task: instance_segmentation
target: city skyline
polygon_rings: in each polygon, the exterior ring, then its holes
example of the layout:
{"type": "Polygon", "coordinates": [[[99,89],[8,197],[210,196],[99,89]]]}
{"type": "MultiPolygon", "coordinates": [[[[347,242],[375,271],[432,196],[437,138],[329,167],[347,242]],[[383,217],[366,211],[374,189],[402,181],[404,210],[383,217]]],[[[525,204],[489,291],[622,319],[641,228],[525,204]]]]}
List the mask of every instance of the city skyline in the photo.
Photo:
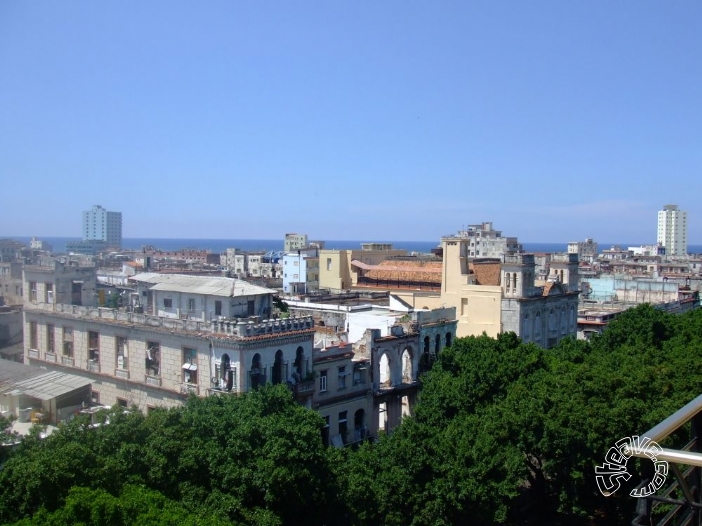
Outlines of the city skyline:
{"type": "Polygon", "coordinates": [[[123,213],[123,237],[274,239],[294,230],[321,239],[434,240],[470,224],[491,221],[506,234],[527,242],[566,242],[586,239],[656,242],[656,212],[668,202],[688,211],[688,244],[702,244],[702,220],[694,202],[701,189],[702,102],[698,95],[702,72],[691,65],[701,53],[702,5],[695,3],[620,2],[614,5],[539,2],[408,4],[399,2],[339,4],[305,2],[294,6],[273,0],[265,5],[212,2],[204,6],[178,2],[122,6],[71,2],[5,3],[0,6],[0,70],[7,72],[0,87],[0,175],[11,190],[0,217],[5,236],[80,237],[80,212],[97,203],[123,213]]]}

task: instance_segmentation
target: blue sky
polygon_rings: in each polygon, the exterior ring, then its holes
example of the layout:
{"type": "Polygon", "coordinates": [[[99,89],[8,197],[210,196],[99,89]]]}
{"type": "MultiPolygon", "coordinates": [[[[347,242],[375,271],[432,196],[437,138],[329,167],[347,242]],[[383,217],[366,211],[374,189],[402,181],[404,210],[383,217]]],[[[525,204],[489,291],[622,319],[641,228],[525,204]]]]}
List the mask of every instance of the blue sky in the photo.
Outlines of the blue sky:
{"type": "Polygon", "coordinates": [[[690,243],[702,243],[702,218],[698,205],[702,192],[702,2],[694,1],[394,1],[152,1],[144,2],[0,2],[0,180],[5,191],[0,214],[0,235],[80,236],[81,212],[97,204],[123,213],[124,237],[215,238],[279,238],[287,231],[304,232],[317,239],[356,239],[433,240],[469,224],[492,220],[496,227],[527,242],[564,242],[592,237],[601,241],[655,242],[656,211],[671,202],[688,211],[690,243]]]}

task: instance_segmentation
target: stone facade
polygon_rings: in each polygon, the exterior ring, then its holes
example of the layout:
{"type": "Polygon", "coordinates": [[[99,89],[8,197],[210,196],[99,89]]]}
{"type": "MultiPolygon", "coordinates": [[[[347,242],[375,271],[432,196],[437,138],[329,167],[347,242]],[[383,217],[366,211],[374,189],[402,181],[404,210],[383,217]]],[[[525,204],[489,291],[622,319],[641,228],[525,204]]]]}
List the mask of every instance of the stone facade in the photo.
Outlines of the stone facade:
{"type": "Polygon", "coordinates": [[[56,304],[29,303],[24,312],[25,359],[27,363],[58,369],[68,369],[71,373],[90,378],[102,404],[133,403],[143,410],[156,405],[169,407],[180,404],[188,394],[203,396],[217,392],[245,392],[258,385],[293,381],[294,373],[299,369],[303,375],[311,359],[314,329],[311,317],[278,321],[203,322],[171,319],[108,309],[56,304]]]}

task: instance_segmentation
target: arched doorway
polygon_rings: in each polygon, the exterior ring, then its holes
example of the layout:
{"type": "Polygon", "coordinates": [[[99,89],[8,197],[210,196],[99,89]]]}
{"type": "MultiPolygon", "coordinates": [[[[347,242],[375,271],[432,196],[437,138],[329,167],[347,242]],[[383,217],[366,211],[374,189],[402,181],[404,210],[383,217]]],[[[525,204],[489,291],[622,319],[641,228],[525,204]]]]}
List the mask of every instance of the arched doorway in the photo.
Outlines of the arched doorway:
{"type": "Polygon", "coordinates": [[[402,354],[402,383],[412,383],[414,379],[413,356],[411,347],[406,347],[402,354]]]}
{"type": "Polygon", "coordinates": [[[450,347],[452,342],[452,334],[449,332],[447,332],[445,338],[445,347],[450,347]]]}
{"type": "Polygon", "coordinates": [[[296,352],[296,356],[294,364],[294,370],[293,375],[296,381],[301,381],[305,379],[306,373],[306,367],[304,355],[304,350],[302,346],[298,346],[296,352]]]}
{"type": "Polygon", "coordinates": [[[380,387],[391,387],[391,380],[390,361],[387,355],[387,353],[383,353],[380,359],[379,366],[380,369],[379,374],[379,381],[380,387]]]}
{"type": "Polygon", "coordinates": [[[438,333],[435,337],[435,347],[434,351],[436,355],[438,355],[440,351],[441,347],[441,337],[438,333]]]}

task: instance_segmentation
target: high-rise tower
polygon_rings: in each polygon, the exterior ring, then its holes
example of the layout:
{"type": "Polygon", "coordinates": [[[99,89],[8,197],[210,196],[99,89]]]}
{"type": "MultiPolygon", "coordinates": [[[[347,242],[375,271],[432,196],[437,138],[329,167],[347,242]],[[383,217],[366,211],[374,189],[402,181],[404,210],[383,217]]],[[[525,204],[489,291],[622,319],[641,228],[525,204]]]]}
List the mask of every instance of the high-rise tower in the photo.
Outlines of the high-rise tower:
{"type": "Polygon", "coordinates": [[[110,247],[121,248],[122,242],[122,216],[121,212],[112,212],[108,211],[99,205],[95,205],[91,210],[83,212],[83,241],[95,240],[104,241],[110,247]]]}
{"type": "Polygon", "coordinates": [[[665,248],[666,254],[675,256],[687,254],[687,213],[678,209],[677,205],[670,204],[664,206],[662,210],[658,211],[657,242],[665,248]]]}

